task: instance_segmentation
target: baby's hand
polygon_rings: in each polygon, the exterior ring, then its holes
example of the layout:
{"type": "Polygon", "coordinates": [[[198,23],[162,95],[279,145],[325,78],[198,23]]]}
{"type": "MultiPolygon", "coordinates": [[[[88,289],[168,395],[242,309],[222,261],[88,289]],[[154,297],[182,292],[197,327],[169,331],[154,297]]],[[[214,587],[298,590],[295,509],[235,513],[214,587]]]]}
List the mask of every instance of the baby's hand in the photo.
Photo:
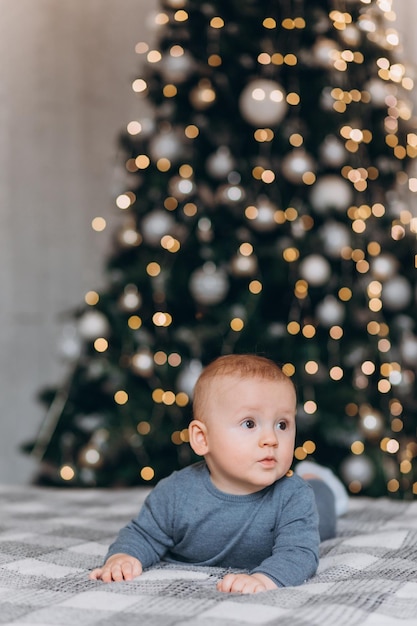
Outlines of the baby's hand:
{"type": "Polygon", "coordinates": [[[277,585],[266,575],[260,573],[256,573],[251,575],[247,574],[228,574],[217,583],[217,590],[224,592],[233,592],[245,594],[257,593],[277,588],[277,585]]]}
{"type": "Polygon", "coordinates": [[[108,558],[105,564],[100,568],[96,568],[89,574],[89,578],[95,580],[101,580],[106,583],[114,581],[131,580],[142,573],[142,566],[139,560],[127,554],[118,553],[120,554],[115,554],[108,558]]]}

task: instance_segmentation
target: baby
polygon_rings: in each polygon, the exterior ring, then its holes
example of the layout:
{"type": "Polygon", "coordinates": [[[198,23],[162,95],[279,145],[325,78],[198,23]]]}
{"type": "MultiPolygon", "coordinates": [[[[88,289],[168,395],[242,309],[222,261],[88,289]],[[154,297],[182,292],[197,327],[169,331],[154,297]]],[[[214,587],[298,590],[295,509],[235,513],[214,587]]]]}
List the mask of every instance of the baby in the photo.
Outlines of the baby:
{"type": "MultiPolygon", "coordinates": [[[[221,356],[204,369],[195,386],[193,402],[193,419],[189,426],[190,444],[195,453],[204,459],[161,480],[150,493],[138,515],[122,529],[108,551],[104,565],[92,571],[89,577],[107,582],[133,579],[145,569],[161,561],[202,566],[222,567],[240,571],[228,573],[216,584],[220,592],[256,593],[281,587],[301,584],[317,572],[319,540],[333,536],[335,529],[335,502],[333,486],[320,479],[305,480],[290,470],[293,461],[296,427],[296,395],[293,383],[274,362],[264,357],[246,354],[221,356]],[[322,514],[319,527],[318,509],[322,514]]],[[[311,463],[307,469],[315,474],[327,469],[311,463]]]]}

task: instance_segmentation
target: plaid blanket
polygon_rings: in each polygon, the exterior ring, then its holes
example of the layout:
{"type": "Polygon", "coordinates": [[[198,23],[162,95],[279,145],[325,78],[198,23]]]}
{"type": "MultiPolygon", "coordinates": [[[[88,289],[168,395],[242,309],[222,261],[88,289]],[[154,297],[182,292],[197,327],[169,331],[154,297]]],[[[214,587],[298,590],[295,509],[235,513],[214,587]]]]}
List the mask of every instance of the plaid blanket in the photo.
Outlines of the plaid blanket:
{"type": "Polygon", "coordinates": [[[50,488],[0,486],[0,624],[56,626],[131,625],[154,626],[233,626],[254,624],[265,626],[417,626],[417,502],[400,502],[383,499],[351,498],[349,513],[339,519],[338,537],[322,543],[320,565],[316,576],[300,587],[286,588],[253,595],[225,594],[216,591],[215,582],[225,572],[221,569],[160,565],[147,571],[136,581],[106,584],[88,579],[88,571],[100,564],[108,546],[118,531],[137,511],[148,491],[140,488],[127,490],[62,490],[50,488]]]}

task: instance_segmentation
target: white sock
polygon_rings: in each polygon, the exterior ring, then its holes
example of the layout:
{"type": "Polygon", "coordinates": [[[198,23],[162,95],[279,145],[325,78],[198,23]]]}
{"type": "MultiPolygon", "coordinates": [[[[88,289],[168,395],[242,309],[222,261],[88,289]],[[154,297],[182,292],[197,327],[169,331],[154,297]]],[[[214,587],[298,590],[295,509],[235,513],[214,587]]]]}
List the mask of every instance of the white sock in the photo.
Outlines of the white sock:
{"type": "Polygon", "coordinates": [[[307,474],[315,475],[326,483],[333,493],[335,498],[335,508],[337,516],[343,515],[348,510],[349,497],[346,489],[343,484],[329,468],[317,464],[317,463],[309,461],[302,461],[295,466],[294,470],[296,474],[302,477],[307,474]]]}

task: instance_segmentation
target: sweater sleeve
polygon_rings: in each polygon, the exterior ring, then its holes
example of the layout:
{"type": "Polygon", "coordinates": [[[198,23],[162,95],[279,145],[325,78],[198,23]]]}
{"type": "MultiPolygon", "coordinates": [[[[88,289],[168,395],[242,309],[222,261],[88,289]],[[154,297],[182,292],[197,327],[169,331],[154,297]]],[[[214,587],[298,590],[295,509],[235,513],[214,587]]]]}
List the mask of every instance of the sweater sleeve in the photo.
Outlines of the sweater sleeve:
{"type": "Polygon", "coordinates": [[[272,554],[251,571],[251,573],[259,572],[268,576],[280,587],[300,585],[315,574],[318,566],[319,544],[318,517],[313,490],[307,483],[300,483],[291,492],[284,503],[276,530],[272,554]]]}
{"type": "Polygon", "coordinates": [[[147,497],[137,516],[128,523],[125,527],[120,530],[116,539],[110,546],[105,559],[117,553],[125,553],[137,558],[141,563],[144,569],[160,561],[168,550],[173,547],[173,515],[175,508],[175,489],[171,487],[172,476],[160,481],[153,489],[147,497]]]}

